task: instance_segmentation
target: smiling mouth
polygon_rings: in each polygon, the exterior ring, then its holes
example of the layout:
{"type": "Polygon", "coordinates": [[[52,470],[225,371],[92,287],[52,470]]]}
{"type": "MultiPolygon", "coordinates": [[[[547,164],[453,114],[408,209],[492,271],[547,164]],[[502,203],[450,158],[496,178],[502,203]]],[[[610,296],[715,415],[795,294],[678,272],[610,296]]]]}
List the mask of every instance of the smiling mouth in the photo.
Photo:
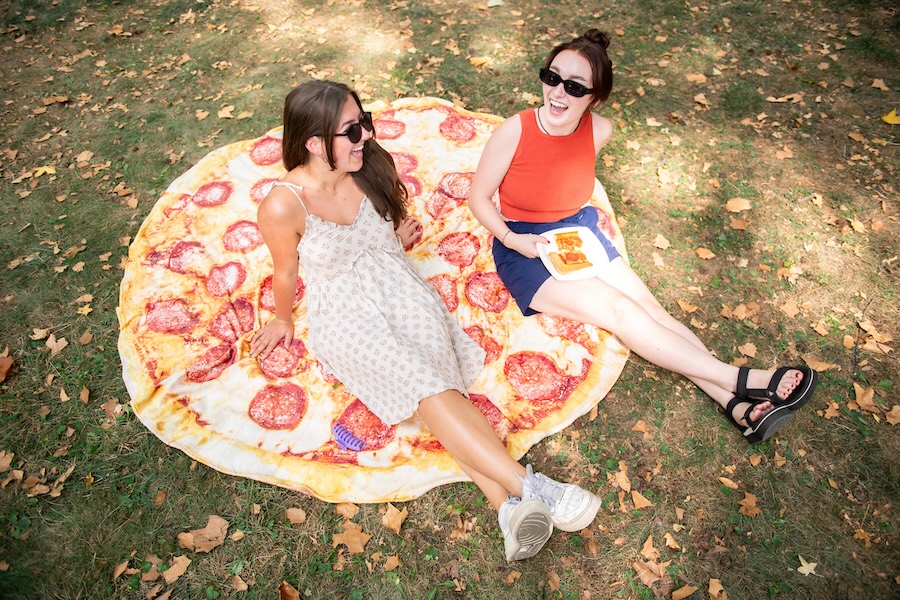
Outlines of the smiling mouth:
{"type": "Polygon", "coordinates": [[[554,99],[549,99],[549,103],[551,107],[563,110],[567,109],[568,107],[553,100],[554,99]]]}

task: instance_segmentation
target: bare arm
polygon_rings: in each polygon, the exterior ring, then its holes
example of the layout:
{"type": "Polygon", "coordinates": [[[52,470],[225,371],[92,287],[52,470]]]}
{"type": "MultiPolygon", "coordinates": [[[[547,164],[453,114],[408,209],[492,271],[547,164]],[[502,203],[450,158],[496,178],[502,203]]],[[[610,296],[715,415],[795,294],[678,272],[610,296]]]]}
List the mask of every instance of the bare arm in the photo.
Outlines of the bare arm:
{"type": "Polygon", "coordinates": [[[518,234],[511,232],[504,219],[496,209],[491,199],[497,191],[509,168],[521,135],[521,120],[517,114],[503,122],[495,131],[487,142],[483,151],[471,186],[468,205],[476,219],[486,228],[505,246],[531,258],[538,256],[537,243],[550,243],[541,236],[530,234],[518,234]]]}
{"type": "Polygon", "coordinates": [[[259,356],[264,359],[281,341],[287,348],[291,344],[294,333],[292,313],[297,282],[299,257],[297,251],[297,246],[303,232],[305,213],[297,200],[292,193],[281,187],[275,187],[263,201],[258,210],[258,224],[263,238],[272,256],[274,269],[273,282],[273,290],[275,306],[275,317],[263,326],[251,339],[251,356],[259,356]]]}

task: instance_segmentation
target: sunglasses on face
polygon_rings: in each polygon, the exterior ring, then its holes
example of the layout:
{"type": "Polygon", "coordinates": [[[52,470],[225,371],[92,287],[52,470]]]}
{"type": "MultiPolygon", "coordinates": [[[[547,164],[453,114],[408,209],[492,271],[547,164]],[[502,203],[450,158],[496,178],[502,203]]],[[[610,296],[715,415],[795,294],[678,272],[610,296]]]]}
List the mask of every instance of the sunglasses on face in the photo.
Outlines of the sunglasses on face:
{"type": "Polygon", "coordinates": [[[563,80],[559,74],[547,68],[541,68],[539,74],[540,80],[545,84],[554,88],[562,82],[565,93],[573,97],[582,97],[594,91],[592,88],[588,88],[580,83],[572,80],[563,80]]]}
{"type": "Polygon", "coordinates": [[[336,136],[346,136],[350,142],[354,144],[358,143],[362,137],[362,129],[363,127],[371,133],[374,133],[374,125],[372,120],[372,116],[370,112],[363,112],[358,122],[351,124],[344,132],[333,134],[336,136]]]}

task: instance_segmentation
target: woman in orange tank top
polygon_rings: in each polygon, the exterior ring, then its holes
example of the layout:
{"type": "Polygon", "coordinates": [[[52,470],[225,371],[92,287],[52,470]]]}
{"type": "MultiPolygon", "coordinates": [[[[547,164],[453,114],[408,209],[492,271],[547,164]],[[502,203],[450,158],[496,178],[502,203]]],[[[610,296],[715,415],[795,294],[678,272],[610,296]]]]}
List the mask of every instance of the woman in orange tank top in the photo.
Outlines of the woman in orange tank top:
{"type": "Polygon", "coordinates": [[[494,235],[493,251],[498,273],[526,316],[542,312],[605,328],[647,361],[687,377],[717,402],[750,443],[769,439],[812,397],[819,374],[806,366],[784,367],[770,371],[731,366],[713,357],[694,332],[671,316],[661,305],[597,227],[597,210],[589,204],[593,187],[595,158],[614,131],[610,121],[591,110],[607,99],[612,88],[612,63],[606,53],[610,37],[595,28],[552,49],[540,71],[544,105],[525,111],[503,121],[486,144],[471,187],[469,206],[477,220],[494,235]],[[552,276],[539,257],[538,245],[551,243],[541,233],[567,225],[588,227],[596,234],[610,261],[593,276],[578,280],[558,279],[552,276]],[[499,192],[500,208],[499,214],[490,199],[499,192]]]}

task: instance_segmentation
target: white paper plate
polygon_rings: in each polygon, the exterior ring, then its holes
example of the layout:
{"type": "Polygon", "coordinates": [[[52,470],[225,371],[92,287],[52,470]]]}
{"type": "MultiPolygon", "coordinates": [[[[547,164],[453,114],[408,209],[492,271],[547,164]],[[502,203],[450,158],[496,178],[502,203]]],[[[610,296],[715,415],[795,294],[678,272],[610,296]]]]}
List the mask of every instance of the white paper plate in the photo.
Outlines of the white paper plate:
{"type": "Polygon", "coordinates": [[[559,280],[574,280],[588,278],[596,275],[599,268],[608,262],[607,253],[595,234],[585,227],[579,226],[552,229],[540,234],[551,242],[548,244],[538,244],[538,250],[541,260],[553,277],[559,280]],[[564,274],[559,272],[555,267],[549,257],[549,253],[559,251],[556,241],[557,234],[577,232],[582,241],[581,249],[592,264],[592,266],[564,274]]]}

